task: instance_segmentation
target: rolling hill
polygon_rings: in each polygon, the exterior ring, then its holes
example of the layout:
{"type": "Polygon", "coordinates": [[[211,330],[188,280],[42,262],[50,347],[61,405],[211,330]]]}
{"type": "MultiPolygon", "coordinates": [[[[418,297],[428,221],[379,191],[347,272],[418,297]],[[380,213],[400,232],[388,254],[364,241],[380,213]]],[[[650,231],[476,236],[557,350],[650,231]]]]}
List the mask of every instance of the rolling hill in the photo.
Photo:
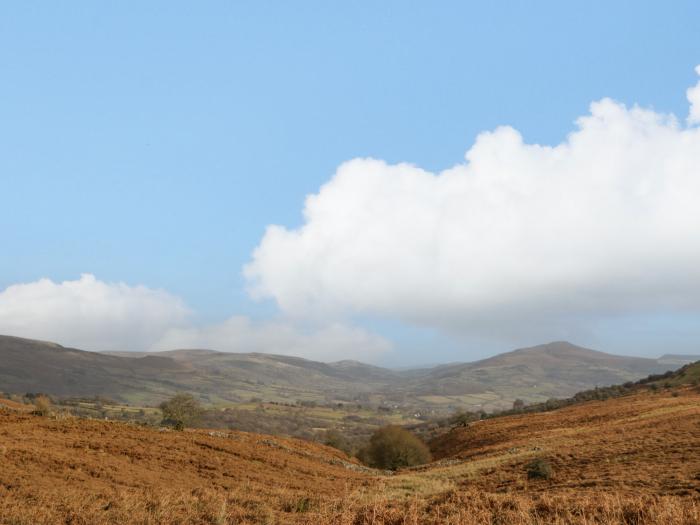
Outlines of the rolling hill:
{"type": "Polygon", "coordinates": [[[506,523],[514,525],[593,523],[601,525],[625,524],[688,525],[700,522],[700,393],[685,384],[655,391],[650,388],[621,398],[588,402],[545,413],[497,417],[454,429],[430,442],[435,462],[392,474],[363,467],[337,450],[309,442],[231,431],[190,430],[178,432],[108,421],[76,419],[59,413],[52,417],[33,416],[18,403],[0,403],[0,522],[20,525],[64,523],[242,524],[275,523],[327,525],[334,524],[396,525],[402,523],[473,525],[484,523],[506,523]],[[550,463],[552,472],[549,479],[529,479],[527,471],[534,458],[550,463]]]}
{"type": "Polygon", "coordinates": [[[208,403],[235,402],[261,395],[274,400],[323,399],[327,392],[369,391],[376,386],[371,383],[356,384],[357,378],[331,365],[292,357],[261,354],[233,354],[199,350],[180,350],[150,354],[136,353],[109,354],[83,351],[50,343],[0,335],[0,391],[15,393],[40,392],[60,396],[103,396],[134,403],[155,404],[178,391],[191,391],[208,403]]]}
{"type": "Polygon", "coordinates": [[[129,359],[64,347],[57,344],[8,336],[0,336],[0,390],[8,392],[42,392],[60,396],[109,396],[126,397],[142,391],[149,392],[153,387],[151,383],[153,377],[159,375],[167,376],[181,374],[186,370],[184,366],[169,358],[158,356],[142,356],[135,359],[129,359]]]}
{"type": "Polygon", "coordinates": [[[578,391],[597,386],[609,385],[637,379],[650,374],[667,370],[668,366],[653,359],[618,356],[580,347],[566,342],[555,342],[517,350],[472,363],[456,364],[436,367],[413,379],[406,387],[411,391],[426,395],[442,395],[450,399],[468,399],[463,394],[490,392],[508,395],[510,401],[519,397],[529,401],[543,401],[549,398],[566,397],[578,391]],[[464,389],[467,384],[470,390],[464,389]]]}
{"type": "Polygon", "coordinates": [[[457,409],[486,409],[507,408],[517,397],[529,402],[543,401],[552,397],[565,397],[584,389],[628,381],[667,370],[669,366],[653,359],[617,356],[582,348],[562,341],[518,350],[473,363],[458,363],[419,370],[392,370],[353,361],[323,363],[295,357],[252,353],[223,353],[210,350],[188,349],[154,353],[98,353],[63,347],[58,344],[0,335],[0,391],[12,393],[41,392],[59,396],[102,396],[133,404],[154,405],[178,391],[192,391],[208,404],[229,404],[254,398],[277,402],[315,401],[323,403],[348,402],[409,408],[419,413],[436,415],[449,413],[457,409]]]}

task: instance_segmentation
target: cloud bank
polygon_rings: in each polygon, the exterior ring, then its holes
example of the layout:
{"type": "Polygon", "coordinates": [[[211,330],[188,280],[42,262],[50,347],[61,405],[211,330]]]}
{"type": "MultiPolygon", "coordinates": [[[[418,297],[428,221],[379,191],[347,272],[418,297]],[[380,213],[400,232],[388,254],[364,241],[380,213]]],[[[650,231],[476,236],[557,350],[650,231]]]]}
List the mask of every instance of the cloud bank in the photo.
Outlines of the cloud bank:
{"type": "Polygon", "coordinates": [[[391,165],[376,159],[354,159],[340,166],[333,178],[305,201],[303,226],[297,229],[269,225],[245,270],[253,297],[274,299],[285,314],[318,318],[357,314],[382,316],[435,327],[488,336],[527,332],[537,326],[546,333],[552,328],[584,323],[593,316],[700,309],[700,127],[700,83],[687,91],[690,108],[686,127],[673,116],[604,99],[590,105],[590,113],[576,120],[576,129],[561,143],[553,147],[525,143],[519,132],[508,126],[480,134],[466,156],[466,162],[436,174],[408,164],[391,165]]]}
{"type": "Polygon", "coordinates": [[[66,345],[92,350],[126,350],[147,348],[158,340],[167,329],[184,324],[191,312],[180,299],[163,291],[155,290],[142,286],[130,286],[123,283],[105,283],[88,274],[84,274],[77,280],[56,283],[48,279],[10,286],[0,293],[0,333],[5,334],[54,341],[66,345]]]}
{"type": "Polygon", "coordinates": [[[256,352],[286,354],[322,360],[352,358],[375,359],[392,348],[387,340],[361,329],[337,323],[311,327],[303,327],[287,321],[254,322],[243,316],[234,316],[222,323],[198,326],[192,321],[193,313],[180,298],[163,291],[120,283],[106,283],[89,274],[84,274],[79,279],[57,283],[47,279],[11,286],[0,293],[0,334],[53,341],[65,345],[93,351],[120,350],[124,351],[165,350],[180,348],[203,348],[234,352],[256,352]]]}

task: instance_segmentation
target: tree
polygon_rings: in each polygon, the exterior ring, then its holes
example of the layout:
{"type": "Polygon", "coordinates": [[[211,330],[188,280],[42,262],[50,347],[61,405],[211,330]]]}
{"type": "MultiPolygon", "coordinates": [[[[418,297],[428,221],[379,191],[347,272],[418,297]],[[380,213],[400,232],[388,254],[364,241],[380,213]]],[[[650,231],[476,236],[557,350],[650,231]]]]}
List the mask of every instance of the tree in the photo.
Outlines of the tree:
{"type": "Polygon", "coordinates": [[[428,447],[417,437],[402,427],[394,425],[388,425],[377,430],[370,439],[370,443],[362,455],[372,467],[393,470],[398,468],[417,465],[429,462],[432,458],[428,447]]]}
{"type": "Polygon", "coordinates": [[[516,399],[513,403],[513,410],[522,410],[525,406],[525,402],[521,399],[516,399]]]}
{"type": "Polygon", "coordinates": [[[200,404],[191,394],[183,393],[178,393],[167,401],[161,403],[160,408],[163,414],[163,419],[165,423],[173,425],[177,430],[181,430],[196,423],[202,415],[203,410],[200,404]]]}

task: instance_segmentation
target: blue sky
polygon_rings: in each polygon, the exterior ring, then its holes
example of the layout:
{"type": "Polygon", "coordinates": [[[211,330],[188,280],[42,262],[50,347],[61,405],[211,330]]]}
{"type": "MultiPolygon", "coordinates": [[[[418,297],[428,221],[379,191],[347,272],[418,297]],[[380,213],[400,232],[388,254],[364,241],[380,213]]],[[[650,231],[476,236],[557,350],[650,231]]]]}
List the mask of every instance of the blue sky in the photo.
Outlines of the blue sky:
{"type": "MultiPolygon", "coordinates": [[[[160,2],[27,2],[4,4],[0,9],[0,184],[0,289],[45,278],[59,284],[90,272],[100,281],[165,290],[188,305],[193,324],[219,323],[235,314],[260,320],[290,318],[274,290],[253,301],[247,291],[251,284],[241,273],[270,224],[300,228],[305,196],[319,192],[341,163],[357,157],[374,157],[390,163],[407,162],[435,173],[461,163],[479,134],[505,124],[517,129],[527,143],[558,144],[574,129],[574,120],[588,113],[590,103],[605,97],[685,118],[688,112],[686,90],[698,81],[693,68],[700,63],[700,5],[696,2],[464,2],[160,2]]],[[[400,363],[466,359],[518,345],[518,336],[492,340],[488,335],[459,333],[417,315],[352,308],[342,319],[394,341],[394,350],[374,360],[400,363]]],[[[595,336],[585,328],[582,339],[603,349],[630,353],[644,341],[642,352],[654,354],[668,343],[652,344],[625,320],[603,319],[595,336]]],[[[690,307],[677,316],[661,308],[640,313],[664,334],[680,333],[699,320],[690,307]]],[[[693,330],[679,345],[688,352],[698,345],[693,330]]],[[[305,318],[292,323],[319,322],[305,318]]]]}

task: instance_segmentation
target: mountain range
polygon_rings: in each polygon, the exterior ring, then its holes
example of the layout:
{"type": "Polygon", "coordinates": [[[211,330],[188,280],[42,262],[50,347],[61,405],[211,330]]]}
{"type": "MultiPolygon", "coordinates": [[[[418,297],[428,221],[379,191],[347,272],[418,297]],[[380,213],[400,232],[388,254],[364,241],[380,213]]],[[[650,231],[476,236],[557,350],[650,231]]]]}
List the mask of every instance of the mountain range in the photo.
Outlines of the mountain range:
{"type": "Polygon", "coordinates": [[[206,403],[221,405],[253,399],[289,403],[305,402],[370,404],[375,406],[410,407],[425,413],[448,413],[457,409],[488,410],[508,407],[516,397],[532,403],[554,397],[567,397],[580,390],[634,380],[697,360],[697,356],[666,355],[658,359],[618,356],[580,347],[567,342],[556,342],[520,349],[471,363],[455,363],[420,369],[394,370],[348,360],[331,363],[325,363],[289,356],[254,353],[224,353],[211,350],[189,349],[153,353],[123,352],[101,353],[69,348],[53,343],[0,335],[0,392],[17,393],[40,392],[62,397],[87,397],[100,396],[137,405],[154,405],[178,391],[192,392],[206,403]]]}

